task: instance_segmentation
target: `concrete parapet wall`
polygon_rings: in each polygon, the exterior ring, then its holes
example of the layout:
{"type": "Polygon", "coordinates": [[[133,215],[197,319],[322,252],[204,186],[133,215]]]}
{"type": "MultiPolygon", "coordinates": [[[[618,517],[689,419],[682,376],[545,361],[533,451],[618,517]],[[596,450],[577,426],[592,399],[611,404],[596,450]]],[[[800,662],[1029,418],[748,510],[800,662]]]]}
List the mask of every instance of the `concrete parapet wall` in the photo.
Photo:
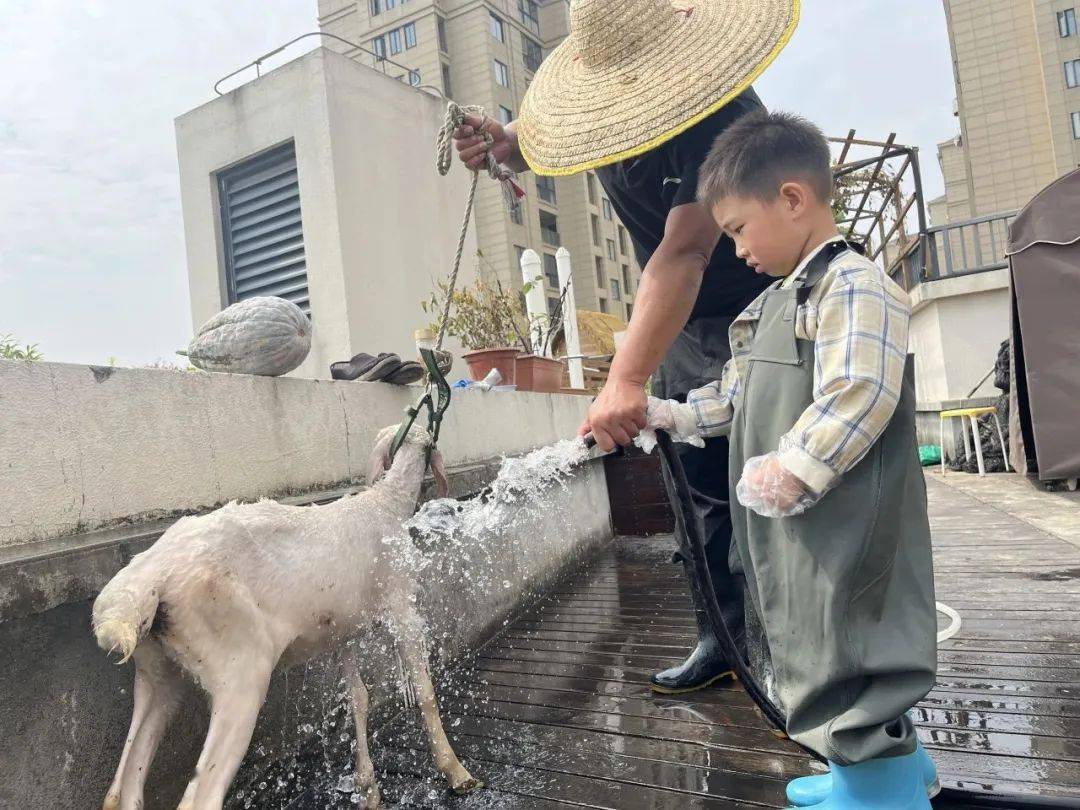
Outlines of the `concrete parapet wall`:
{"type": "MultiPolygon", "coordinates": [[[[203,510],[228,501],[303,492],[361,480],[378,430],[401,421],[403,409],[416,398],[420,389],[362,383],[6,361],[0,362],[0,547],[47,540],[128,522],[203,510]]],[[[441,447],[448,467],[456,467],[504,455],[513,455],[574,435],[588,404],[581,397],[458,392],[444,423],[441,447]]]]}

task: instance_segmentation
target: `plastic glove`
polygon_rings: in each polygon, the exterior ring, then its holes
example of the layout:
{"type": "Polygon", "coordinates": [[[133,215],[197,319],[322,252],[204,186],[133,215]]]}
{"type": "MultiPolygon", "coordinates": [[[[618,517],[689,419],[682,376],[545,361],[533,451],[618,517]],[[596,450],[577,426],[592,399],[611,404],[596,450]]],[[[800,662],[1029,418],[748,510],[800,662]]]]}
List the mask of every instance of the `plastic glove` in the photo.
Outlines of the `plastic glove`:
{"type": "Polygon", "coordinates": [[[758,514],[769,518],[789,517],[801,514],[816,503],[820,496],[810,492],[802,481],[783,467],[775,451],[762,456],[751,457],[745,464],[742,476],[736,487],[736,495],[740,503],[758,514]]]}
{"type": "Polygon", "coordinates": [[[634,444],[648,454],[656,447],[656,430],[663,430],[669,434],[673,441],[685,443],[698,447],[704,447],[704,442],[690,414],[680,414],[678,409],[685,409],[689,407],[674,400],[665,400],[650,396],[647,401],[647,410],[646,415],[647,427],[643,428],[635,439],[634,444]]]}

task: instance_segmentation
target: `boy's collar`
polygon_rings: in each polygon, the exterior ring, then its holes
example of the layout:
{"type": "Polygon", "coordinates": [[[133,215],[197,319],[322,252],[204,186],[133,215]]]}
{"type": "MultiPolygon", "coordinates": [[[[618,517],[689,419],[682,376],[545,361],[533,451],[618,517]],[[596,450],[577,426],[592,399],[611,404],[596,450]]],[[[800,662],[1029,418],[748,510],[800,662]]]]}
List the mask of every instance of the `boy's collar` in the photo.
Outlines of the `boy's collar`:
{"type": "Polygon", "coordinates": [[[783,279],[780,287],[785,288],[790,286],[798,281],[804,276],[809,265],[817,255],[829,245],[835,242],[843,241],[845,239],[840,234],[836,234],[820,243],[817,247],[810,251],[807,255],[791,274],[783,279]]]}

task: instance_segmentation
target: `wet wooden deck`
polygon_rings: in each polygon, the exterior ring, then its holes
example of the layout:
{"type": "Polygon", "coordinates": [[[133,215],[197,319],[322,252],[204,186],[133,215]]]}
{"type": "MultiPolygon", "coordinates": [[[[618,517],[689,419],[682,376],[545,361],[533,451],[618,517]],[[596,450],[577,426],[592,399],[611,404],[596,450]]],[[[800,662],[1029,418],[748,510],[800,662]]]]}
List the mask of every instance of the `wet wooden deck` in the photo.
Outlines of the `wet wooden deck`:
{"type": "MultiPolygon", "coordinates": [[[[775,738],[748,698],[736,685],[676,698],[655,697],[647,688],[649,674],[681,658],[694,641],[693,617],[679,569],[668,564],[671,539],[624,539],[513,622],[439,692],[452,743],[473,773],[486,781],[488,788],[466,799],[449,799],[435,775],[415,721],[405,717],[378,731],[374,752],[385,799],[400,806],[527,809],[573,807],[635,809],[783,807],[783,783],[810,770],[810,761],[790,743],[775,738]]],[[[921,737],[939,765],[943,783],[976,791],[996,788],[1031,796],[1075,797],[1080,808],[1080,620],[1074,608],[1080,595],[1080,548],[932,479],[930,483],[939,599],[959,610],[965,622],[959,636],[941,646],[938,686],[917,709],[921,737]]],[[[939,800],[935,807],[960,807],[939,800]]]]}

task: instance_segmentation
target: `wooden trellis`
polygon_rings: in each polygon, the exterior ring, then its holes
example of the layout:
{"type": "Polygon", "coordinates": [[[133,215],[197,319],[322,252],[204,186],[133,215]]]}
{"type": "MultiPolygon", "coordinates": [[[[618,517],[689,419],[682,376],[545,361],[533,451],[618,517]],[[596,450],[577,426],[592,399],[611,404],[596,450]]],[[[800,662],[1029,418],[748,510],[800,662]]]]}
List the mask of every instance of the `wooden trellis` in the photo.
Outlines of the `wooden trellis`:
{"type": "Polygon", "coordinates": [[[840,230],[848,239],[861,245],[867,256],[882,263],[888,273],[908,288],[914,282],[911,272],[918,272],[927,225],[918,152],[917,148],[896,144],[896,133],[891,133],[885,141],[856,139],[856,131],[852,128],[846,137],[828,139],[840,147],[834,170],[838,191],[835,209],[840,230]]]}

